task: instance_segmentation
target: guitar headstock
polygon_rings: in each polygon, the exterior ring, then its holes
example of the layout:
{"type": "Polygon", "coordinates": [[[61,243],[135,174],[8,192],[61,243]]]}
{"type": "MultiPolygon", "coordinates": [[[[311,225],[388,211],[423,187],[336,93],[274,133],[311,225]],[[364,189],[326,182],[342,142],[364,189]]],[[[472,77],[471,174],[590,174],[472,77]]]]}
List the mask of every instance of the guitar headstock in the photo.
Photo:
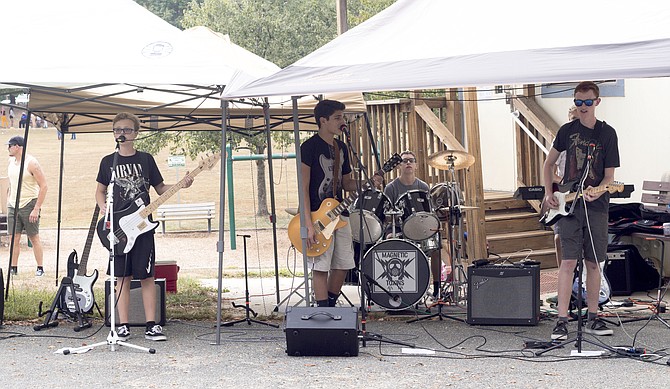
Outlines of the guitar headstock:
{"type": "Polygon", "coordinates": [[[203,159],[199,162],[199,163],[198,167],[203,170],[206,169],[208,170],[213,168],[216,164],[221,158],[221,154],[220,152],[203,159]]]}
{"type": "Polygon", "coordinates": [[[613,182],[607,185],[607,189],[609,193],[622,192],[624,189],[624,183],[616,181],[613,182]]]}
{"type": "Polygon", "coordinates": [[[387,173],[392,170],[402,162],[402,159],[400,155],[396,153],[394,153],[384,164],[382,168],[383,173],[387,173]]]}

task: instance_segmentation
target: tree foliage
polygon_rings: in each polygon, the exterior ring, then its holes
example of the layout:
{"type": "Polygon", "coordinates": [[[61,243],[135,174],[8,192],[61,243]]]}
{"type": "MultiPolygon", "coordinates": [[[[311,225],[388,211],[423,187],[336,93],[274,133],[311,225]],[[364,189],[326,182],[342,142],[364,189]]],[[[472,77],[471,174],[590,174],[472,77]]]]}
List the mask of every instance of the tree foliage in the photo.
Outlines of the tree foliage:
{"type": "Polygon", "coordinates": [[[134,0],[139,4],[146,8],[153,13],[174,26],[179,28],[182,26],[182,22],[184,11],[188,6],[190,2],[199,2],[202,0],[134,0]]]}

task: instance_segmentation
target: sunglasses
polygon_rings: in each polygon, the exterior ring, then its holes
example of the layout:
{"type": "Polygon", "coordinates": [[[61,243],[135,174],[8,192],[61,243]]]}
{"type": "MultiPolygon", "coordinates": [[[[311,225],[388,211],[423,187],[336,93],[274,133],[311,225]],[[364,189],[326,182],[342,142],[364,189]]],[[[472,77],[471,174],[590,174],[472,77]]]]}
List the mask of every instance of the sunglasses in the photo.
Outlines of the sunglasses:
{"type": "Polygon", "coordinates": [[[412,163],[416,162],[416,159],[414,158],[409,158],[405,159],[402,159],[402,162],[405,163],[412,163]]]}
{"type": "Polygon", "coordinates": [[[583,104],[590,107],[591,106],[592,106],[597,99],[588,99],[584,100],[580,99],[574,99],[573,101],[576,107],[581,107],[583,104]]]}
{"type": "Polygon", "coordinates": [[[125,134],[130,134],[136,131],[132,128],[114,128],[113,131],[114,133],[125,134]]]}

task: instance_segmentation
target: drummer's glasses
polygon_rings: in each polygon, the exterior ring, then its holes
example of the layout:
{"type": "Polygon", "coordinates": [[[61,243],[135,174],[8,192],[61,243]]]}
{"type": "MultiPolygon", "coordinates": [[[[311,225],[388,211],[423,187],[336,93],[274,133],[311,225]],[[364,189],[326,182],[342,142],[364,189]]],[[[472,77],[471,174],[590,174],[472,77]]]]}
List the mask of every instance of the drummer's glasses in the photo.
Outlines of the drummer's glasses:
{"type": "Polygon", "coordinates": [[[573,99],[575,106],[580,107],[584,104],[589,107],[592,106],[597,99],[588,99],[584,100],[580,99],[573,99]]]}
{"type": "Polygon", "coordinates": [[[412,163],[416,162],[416,159],[414,158],[403,158],[402,161],[404,163],[412,163]]]}

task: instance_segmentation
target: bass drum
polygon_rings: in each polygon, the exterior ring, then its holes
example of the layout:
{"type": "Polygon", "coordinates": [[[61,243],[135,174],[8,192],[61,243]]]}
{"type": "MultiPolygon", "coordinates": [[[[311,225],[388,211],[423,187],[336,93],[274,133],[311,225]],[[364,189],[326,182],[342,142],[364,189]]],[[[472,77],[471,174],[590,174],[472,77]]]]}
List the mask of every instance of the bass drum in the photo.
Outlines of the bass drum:
{"type": "Polygon", "coordinates": [[[353,204],[350,209],[350,213],[349,222],[351,226],[353,241],[360,243],[361,214],[362,212],[363,242],[366,244],[375,243],[382,237],[384,230],[385,211],[391,206],[390,200],[384,193],[377,190],[369,190],[365,191],[353,204]]]}
{"type": "Polygon", "coordinates": [[[430,276],[430,270],[426,255],[414,244],[401,239],[388,239],[377,244],[368,250],[363,259],[362,270],[364,275],[365,290],[371,300],[380,306],[392,310],[400,310],[410,308],[423,297],[428,287],[430,276]]]}

